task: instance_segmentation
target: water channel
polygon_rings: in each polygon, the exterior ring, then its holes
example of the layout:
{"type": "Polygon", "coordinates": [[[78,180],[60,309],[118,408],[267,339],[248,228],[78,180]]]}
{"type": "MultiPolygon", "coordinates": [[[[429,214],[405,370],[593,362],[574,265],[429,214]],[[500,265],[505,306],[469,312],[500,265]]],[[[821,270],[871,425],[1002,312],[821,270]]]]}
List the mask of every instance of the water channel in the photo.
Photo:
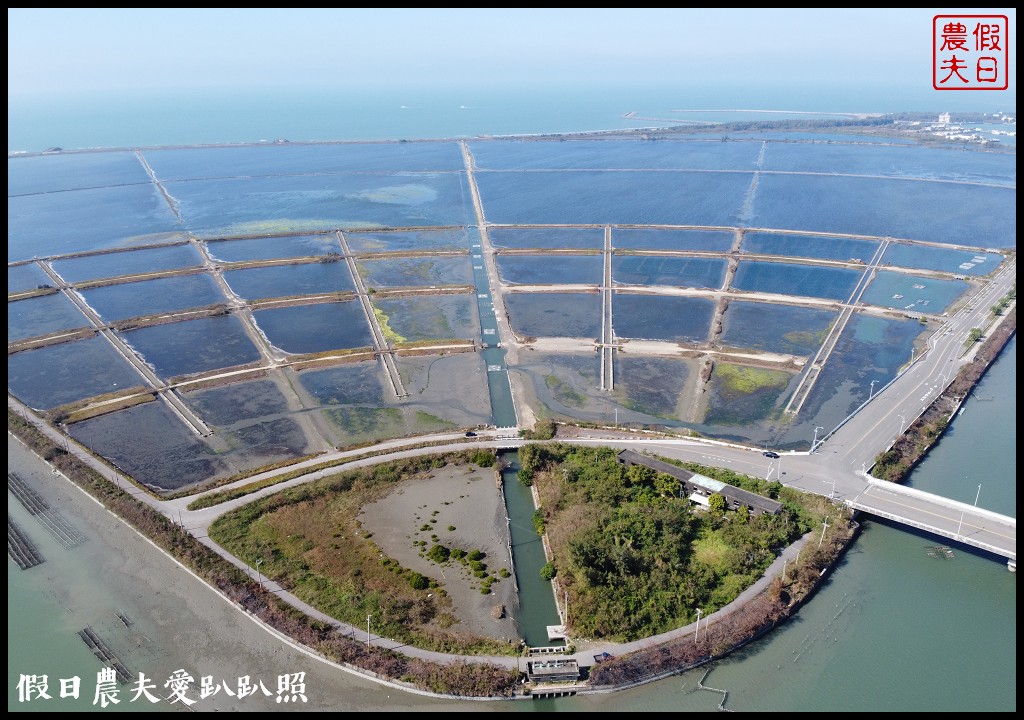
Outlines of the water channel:
{"type": "MultiPolygon", "coordinates": [[[[497,456],[502,470],[502,484],[508,519],[514,568],[519,595],[519,609],[515,619],[528,646],[544,646],[563,643],[549,641],[546,627],[561,624],[551,583],[541,578],[540,569],[547,561],[541,539],[531,523],[536,508],[531,490],[518,480],[519,458],[516,451],[501,451],[497,456]]],[[[505,358],[505,350],[499,347],[498,324],[478,236],[473,233],[471,255],[481,328],[482,357],[486,366],[493,424],[499,428],[513,428],[518,424],[505,358]]]]}

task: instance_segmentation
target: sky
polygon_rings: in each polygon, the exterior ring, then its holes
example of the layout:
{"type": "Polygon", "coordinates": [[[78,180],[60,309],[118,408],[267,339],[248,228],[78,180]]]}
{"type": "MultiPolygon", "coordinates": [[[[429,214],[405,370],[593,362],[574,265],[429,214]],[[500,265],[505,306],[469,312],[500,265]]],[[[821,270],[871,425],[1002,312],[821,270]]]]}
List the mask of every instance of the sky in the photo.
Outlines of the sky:
{"type": "Polygon", "coordinates": [[[958,95],[1015,106],[1015,9],[860,9],[500,8],[496,9],[418,8],[349,9],[211,8],[8,8],[8,102],[37,95],[278,88],[452,85],[460,83],[488,83],[496,87],[599,85],[790,88],[847,87],[907,88],[923,98],[958,95]],[[1004,91],[940,93],[932,88],[932,17],[939,14],[1006,14],[1009,18],[1010,88],[1004,91]]]}

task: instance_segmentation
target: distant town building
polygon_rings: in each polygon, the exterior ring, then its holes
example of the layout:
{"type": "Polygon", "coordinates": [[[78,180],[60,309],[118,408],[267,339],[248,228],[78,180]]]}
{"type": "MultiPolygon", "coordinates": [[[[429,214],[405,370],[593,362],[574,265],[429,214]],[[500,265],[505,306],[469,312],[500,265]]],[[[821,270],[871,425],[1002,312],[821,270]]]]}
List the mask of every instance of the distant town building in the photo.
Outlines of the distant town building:
{"type": "Polygon", "coordinates": [[[950,124],[950,113],[946,112],[942,113],[938,116],[938,123],[944,125],[950,124]]]}

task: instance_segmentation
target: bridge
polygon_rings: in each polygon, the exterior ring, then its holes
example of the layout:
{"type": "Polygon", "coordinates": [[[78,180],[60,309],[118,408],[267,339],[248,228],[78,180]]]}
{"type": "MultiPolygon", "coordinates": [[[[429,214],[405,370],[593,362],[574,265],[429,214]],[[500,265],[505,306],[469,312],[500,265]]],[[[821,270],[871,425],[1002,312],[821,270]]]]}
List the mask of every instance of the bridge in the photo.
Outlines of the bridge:
{"type": "Polygon", "coordinates": [[[1009,570],[1016,571],[1016,519],[920,490],[868,477],[866,487],[856,497],[844,502],[851,508],[893,521],[1006,558],[1009,570]]]}

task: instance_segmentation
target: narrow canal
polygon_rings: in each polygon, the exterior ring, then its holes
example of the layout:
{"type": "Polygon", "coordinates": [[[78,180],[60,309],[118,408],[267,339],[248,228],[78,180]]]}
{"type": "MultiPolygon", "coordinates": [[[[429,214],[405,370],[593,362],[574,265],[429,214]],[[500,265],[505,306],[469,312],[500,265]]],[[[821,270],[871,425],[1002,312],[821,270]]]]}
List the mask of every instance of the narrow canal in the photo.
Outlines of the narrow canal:
{"type": "MultiPolygon", "coordinates": [[[[534,528],[532,520],[535,509],[531,489],[518,480],[519,458],[517,451],[502,451],[497,455],[502,471],[502,483],[511,539],[513,563],[519,595],[519,609],[514,618],[528,646],[558,645],[548,640],[547,626],[561,624],[551,583],[541,578],[540,571],[546,561],[542,540],[534,528]]],[[[471,230],[471,255],[481,329],[482,356],[486,365],[493,424],[500,428],[512,428],[518,425],[505,359],[505,351],[499,345],[498,325],[479,239],[475,230],[471,230]]]]}

